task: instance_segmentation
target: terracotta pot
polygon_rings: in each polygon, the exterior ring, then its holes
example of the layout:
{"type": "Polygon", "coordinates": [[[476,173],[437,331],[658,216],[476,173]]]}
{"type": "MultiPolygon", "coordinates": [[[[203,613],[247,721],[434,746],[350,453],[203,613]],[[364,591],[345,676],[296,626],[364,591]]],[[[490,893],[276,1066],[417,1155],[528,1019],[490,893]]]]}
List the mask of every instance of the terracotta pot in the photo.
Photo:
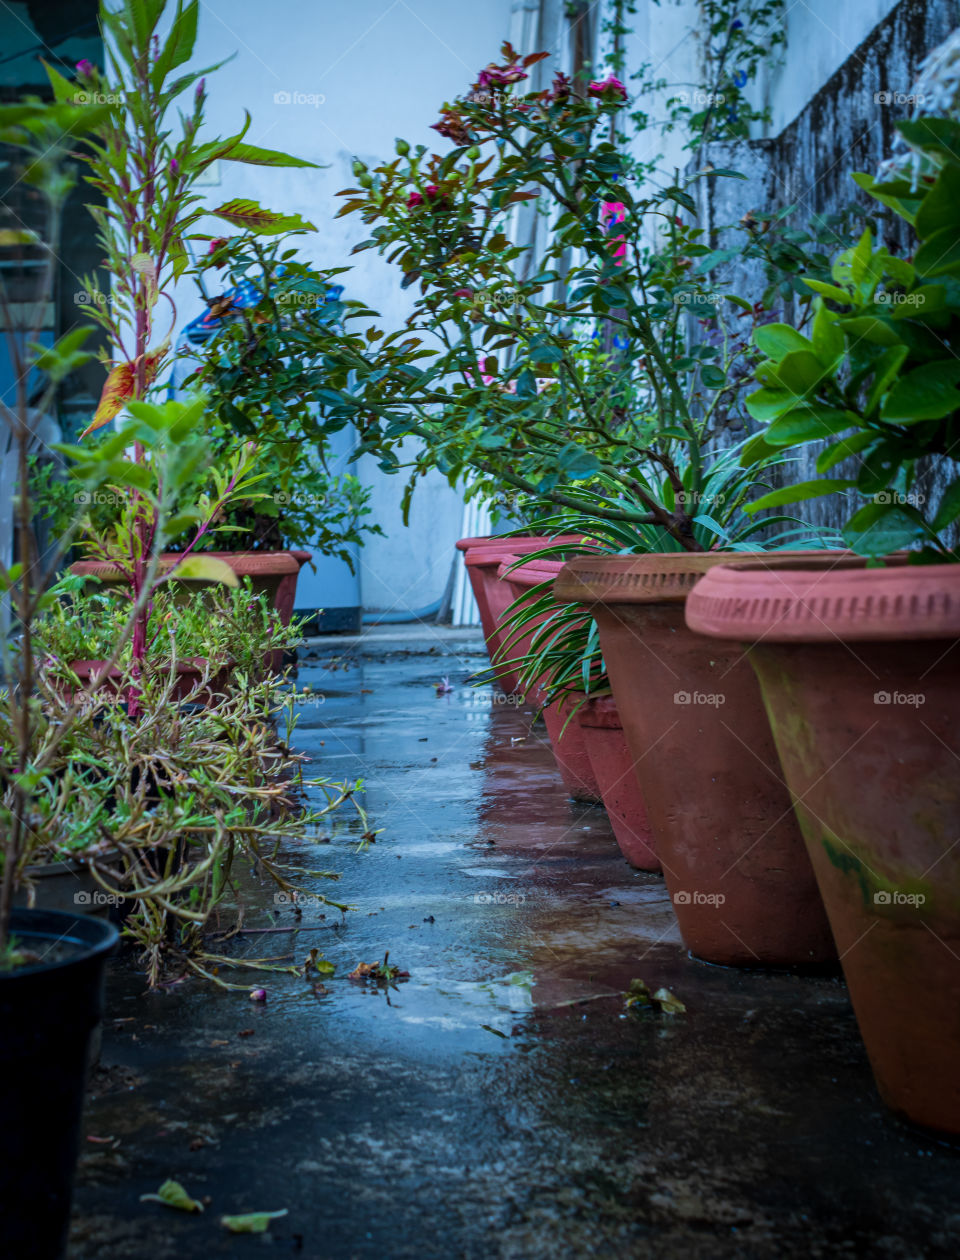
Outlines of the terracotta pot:
{"type": "Polygon", "coordinates": [[[749,642],[749,657],[759,677],[782,764],[830,918],[854,1008],[881,1095],[891,1108],[918,1124],[960,1134],[960,788],[960,565],[876,568],[809,564],[769,573],[738,567],[713,571],[688,606],[689,623],[699,632],[749,642]]]}
{"type": "MultiPolygon", "coordinates": [[[[484,636],[491,662],[498,656],[502,647],[499,623],[513,597],[508,590],[498,579],[499,566],[529,552],[535,552],[557,541],[580,542],[579,536],[569,536],[559,540],[552,540],[544,536],[521,535],[512,537],[463,538],[455,544],[463,552],[466,570],[479,611],[484,636]]],[[[517,671],[503,668],[499,671],[497,681],[507,694],[519,694],[519,684],[517,671]]]]}
{"type": "Polygon", "coordinates": [[[641,870],[659,872],[661,867],[653,845],[653,839],[634,760],[628,748],[617,706],[612,696],[589,699],[578,711],[584,746],[616,839],[624,856],[633,867],[641,870]]]}
{"type": "Polygon", "coordinates": [[[701,574],[730,556],[722,553],[670,553],[658,555],[603,557],[567,563],[556,583],[557,598],[583,603],[596,618],[603,655],[647,809],[653,839],[685,943],[696,957],[719,964],[780,966],[823,965],[837,956],[809,861],[780,770],[756,679],[739,649],[705,641],[685,628],[684,601],[701,574]]]}
{"type": "MultiPolygon", "coordinates": [[[[297,577],[301,568],[311,557],[310,553],[301,551],[255,552],[205,552],[200,554],[226,562],[240,578],[250,576],[254,592],[268,594],[272,606],[279,612],[284,624],[289,624],[294,605],[297,577]]],[[[70,565],[70,571],[74,574],[97,577],[103,582],[119,582],[124,580],[115,565],[96,561],[81,561],[70,565]]],[[[179,553],[169,552],[160,556],[160,571],[165,571],[179,561],[179,553]]],[[[193,579],[182,579],[184,585],[203,586],[211,583],[193,579]]]]}
{"type": "MultiPolygon", "coordinates": [[[[201,679],[205,662],[204,658],[189,658],[177,664],[177,680],[171,692],[171,700],[181,700],[190,695],[201,679]]],[[[105,665],[104,660],[81,660],[71,662],[70,667],[80,680],[82,690],[86,690],[105,665]]],[[[118,699],[122,690],[121,681],[125,676],[125,671],[114,665],[101,686],[101,690],[114,699],[118,699]]],[[[225,683],[229,675],[228,670],[221,670],[211,678],[210,686],[193,697],[195,703],[206,703],[212,693],[225,683]]],[[[57,689],[68,701],[72,699],[73,689],[67,680],[58,678],[54,684],[57,689]]]]}
{"type": "MultiPolygon", "coordinates": [[[[571,706],[566,702],[556,702],[543,708],[542,713],[558,769],[570,795],[580,801],[598,804],[601,800],[600,787],[590,761],[579,722],[575,719],[567,722],[571,706]]],[[[532,588],[555,579],[563,567],[563,561],[535,560],[509,572],[511,562],[502,564],[498,572],[501,584],[509,590],[510,602],[528,595],[532,588]]],[[[541,617],[531,623],[531,629],[511,645],[505,633],[503,650],[509,658],[525,656],[530,652],[536,628],[545,619],[541,617]]],[[[535,683],[525,691],[530,705],[540,706],[544,697],[540,684],[535,683]]]]}
{"type": "MultiPolygon", "coordinates": [[[[250,576],[254,592],[268,595],[271,606],[277,610],[284,625],[289,625],[294,610],[297,581],[300,570],[311,558],[311,553],[303,551],[255,552],[213,552],[199,553],[227,562],[239,578],[250,576]]],[[[97,577],[101,582],[117,583],[125,580],[115,565],[94,561],[81,561],[70,565],[70,571],[74,574],[97,577]]],[[[283,653],[271,651],[266,658],[267,668],[275,672],[281,670],[283,653]]],[[[160,558],[160,568],[163,572],[179,561],[179,553],[164,553],[160,558]]],[[[185,579],[180,581],[183,587],[194,588],[215,584],[194,579],[185,579]]]]}

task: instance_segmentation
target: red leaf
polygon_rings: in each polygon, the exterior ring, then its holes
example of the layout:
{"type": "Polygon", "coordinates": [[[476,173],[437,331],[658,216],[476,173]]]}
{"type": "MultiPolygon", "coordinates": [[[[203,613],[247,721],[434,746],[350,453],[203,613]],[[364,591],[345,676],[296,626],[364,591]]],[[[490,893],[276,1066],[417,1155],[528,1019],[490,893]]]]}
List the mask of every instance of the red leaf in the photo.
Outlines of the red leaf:
{"type": "MultiPolygon", "coordinates": [[[[100,400],[92,421],[80,435],[80,439],[109,423],[134,396],[136,385],[136,376],[138,360],[116,364],[111,370],[104,385],[100,400]]],[[[167,349],[166,342],[161,348],[145,356],[145,385],[149,386],[156,377],[160,362],[167,349]]]]}

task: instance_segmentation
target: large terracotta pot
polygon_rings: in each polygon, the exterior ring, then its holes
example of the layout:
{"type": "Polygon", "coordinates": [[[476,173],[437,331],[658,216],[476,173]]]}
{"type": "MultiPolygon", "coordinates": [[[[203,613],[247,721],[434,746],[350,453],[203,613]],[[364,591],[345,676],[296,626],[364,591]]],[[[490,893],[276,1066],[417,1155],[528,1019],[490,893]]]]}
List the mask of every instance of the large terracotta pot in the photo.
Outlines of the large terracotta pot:
{"type": "Polygon", "coordinates": [[[596,618],[605,664],[637,771],[654,841],[686,945],[700,959],[730,965],[823,965],[837,956],[809,860],[780,770],[755,676],[738,647],[707,642],[684,626],[684,601],[702,574],[726,558],[722,553],[670,553],[658,555],[605,557],[572,561],[565,566],[554,587],[558,598],[583,603],[596,618]]]}
{"type": "Polygon", "coordinates": [[[759,677],[782,764],[834,932],[852,1002],[881,1095],[891,1107],[917,1124],[960,1134],[960,613],[960,565],[829,569],[812,563],[771,573],[738,567],[713,571],[691,599],[687,620],[698,632],[749,643],[749,657],[759,677]]]}
{"type": "MultiPolygon", "coordinates": [[[[250,576],[254,592],[268,594],[272,606],[277,609],[284,624],[289,624],[294,607],[297,578],[300,570],[311,558],[310,553],[302,551],[206,552],[201,554],[224,561],[231,567],[238,577],[250,576]]],[[[112,564],[96,561],[80,561],[70,565],[70,571],[76,575],[97,577],[104,583],[123,581],[120,571],[112,564]]],[[[160,557],[159,567],[162,573],[178,562],[180,554],[168,552],[160,557]]],[[[183,585],[202,586],[210,583],[187,578],[183,585]]]]}
{"type": "MultiPolygon", "coordinates": [[[[239,578],[250,577],[254,592],[266,594],[272,607],[276,609],[284,626],[289,624],[293,614],[298,576],[301,568],[312,559],[311,553],[300,550],[293,551],[215,552],[200,553],[226,562],[239,578]]],[[[74,574],[97,577],[102,583],[116,583],[125,580],[114,565],[96,561],[80,561],[70,565],[70,571],[74,574]]],[[[275,672],[282,668],[283,652],[269,652],[265,660],[267,668],[275,672]]],[[[161,572],[175,565],[179,559],[179,553],[164,553],[160,558],[161,572]]],[[[181,582],[185,587],[194,588],[213,584],[202,580],[186,579],[181,582]]]]}
{"type": "Polygon", "coordinates": [[[616,703],[611,695],[587,700],[578,712],[584,746],[616,839],[624,856],[633,867],[641,870],[658,872],[662,869],[656,852],[634,760],[629,750],[616,703]]]}
{"type": "MultiPolygon", "coordinates": [[[[601,802],[601,791],[589,758],[580,725],[576,718],[568,722],[572,705],[579,696],[567,701],[558,701],[544,707],[542,713],[558,769],[570,795],[576,800],[593,803],[601,802]]],[[[554,581],[563,567],[563,561],[539,560],[531,561],[518,568],[510,569],[514,560],[501,564],[498,572],[501,585],[509,591],[511,602],[531,596],[532,588],[554,581]]],[[[505,631],[502,650],[508,658],[518,658],[527,655],[532,649],[532,641],[537,627],[546,618],[540,617],[531,623],[531,629],[513,643],[505,631]]],[[[542,704],[543,693],[539,683],[535,682],[526,690],[526,698],[533,706],[542,704]]]]}
{"type": "MultiPolygon", "coordinates": [[[[503,642],[500,632],[500,622],[513,597],[508,588],[501,583],[498,577],[499,566],[529,552],[538,551],[559,541],[579,542],[579,537],[569,537],[559,540],[552,540],[545,536],[520,535],[479,538],[463,538],[455,544],[463,552],[466,570],[480,614],[482,628],[489,655],[492,662],[500,655],[503,642]]],[[[519,680],[516,670],[500,667],[496,680],[507,694],[519,694],[519,680]]]]}

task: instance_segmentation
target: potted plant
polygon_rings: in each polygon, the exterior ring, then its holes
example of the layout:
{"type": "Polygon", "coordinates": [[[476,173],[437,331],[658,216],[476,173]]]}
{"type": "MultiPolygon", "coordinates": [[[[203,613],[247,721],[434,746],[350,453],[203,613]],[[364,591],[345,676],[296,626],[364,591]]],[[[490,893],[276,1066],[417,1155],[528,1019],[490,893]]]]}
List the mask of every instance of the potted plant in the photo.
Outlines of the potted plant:
{"type": "MultiPolygon", "coordinates": [[[[23,159],[19,177],[35,190],[46,215],[41,233],[0,221],[0,249],[8,266],[0,277],[0,305],[17,386],[16,406],[3,412],[12,428],[18,464],[17,514],[20,554],[14,566],[0,566],[0,586],[15,608],[20,637],[14,654],[4,636],[0,643],[4,658],[3,720],[10,734],[0,755],[0,808],[4,832],[0,894],[0,1101],[5,1123],[4,1243],[10,1254],[58,1260],[65,1243],[89,1048],[103,1008],[104,961],[116,942],[117,932],[109,923],[79,914],[13,909],[16,874],[35,843],[29,819],[44,768],[37,762],[37,731],[42,724],[33,694],[36,665],[32,625],[46,598],[34,533],[29,481],[29,453],[35,415],[49,406],[58,381],[83,359],[83,334],[69,333],[48,350],[38,346],[40,314],[53,287],[62,207],[76,180],[66,154],[99,115],[72,103],[45,104],[36,99],[0,106],[0,139],[17,147],[23,159]],[[22,320],[17,319],[9,285],[22,280],[32,301],[18,304],[22,320]],[[32,409],[27,392],[27,380],[46,382],[32,409]],[[44,1124],[37,1124],[37,1098],[45,1099],[44,1124]]],[[[67,728],[77,719],[75,711],[64,716],[67,728]]]]}
{"type": "MultiPolygon", "coordinates": [[[[89,63],[80,63],[76,84],[47,67],[56,100],[103,101],[81,156],[87,182],[105,198],[108,208],[92,207],[111,282],[110,296],[102,294],[92,278],[86,281],[86,312],[107,332],[109,373],[96,412],[83,437],[104,427],[134,404],[143,403],[171,361],[169,314],[176,311],[170,288],[189,266],[188,248],[199,221],[207,212],[246,232],[274,235],[308,227],[297,215],[282,215],[246,201],[229,201],[208,212],[196,186],[214,161],[234,161],[279,167],[310,167],[313,163],[245,142],[250,116],[241,132],[226,138],[200,139],[206,104],[206,71],[178,73],[192,54],[196,38],[197,4],[178,0],[170,15],[173,37],[161,40],[158,31],[169,5],[157,2],[144,14],[131,1],[115,11],[102,4],[100,16],[108,52],[108,68],[102,72],[89,63]],[[192,88],[192,97],[175,126],[171,118],[192,88]]],[[[235,581],[236,565],[198,554],[228,499],[248,499],[253,444],[239,441],[231,449],[232,480],[217,480],[210,514],[201,520],[172,518],[168,542],[189,531],[177,554],[161,563],[161,580],[179,579],[235,581]]],[[[161,540],[154,538],[154,505],[135,490],[117,537],[122,536],[123,566],[115,555],[93,554],[91,564],[74,570],[106,578],[119,575],[138,600],[152,555],[161,540]]],[[[143,669],[149,599],[139,615],[133,639],[134,678],[143,669]]],[[[274,581],[297,574],[300,564],[288,555],[274,581]]],[[[134,460],[143,465],[146,449],[134,433],[134,460]]]]}
{"type": "Polygon", "coordinates": [[[858,174],[857,182],[913,226],[918,245],[910,261],[877,247],[869,234],[835,261],[831,284],[818,284],[819,305],[811,339],[786,326],[758,334],[760,388],[750,399],[755,414],[768,421],[753,450],[826,439],[816,459],[821,478],[777,491],[752,506],[757,510],[825,493],[849,496],[845,540],[862,558],[841,563],[789,565],[774,574],[737,566],[710,574],[689,602],[688,622],[696,631],[745,644],[760,681],[783,769],[833,928],[858,1021],[881,1096],[893,1109],[914,1122],[950,1133],[960,1133],[960,1091],[954,1067],[960,1048],[960,858],[957,853],[956,750],[960,742],[960,673],[955,648],[960,632],[960,577],[955,525],[960,509],[955,445],[960,429],[960,375],[952,348],[960,337],[959,263],[950,245],[960,227],[956,118],[934,116],[899,122],[902,150],[876,178],[858,174]],[[891,562],[890,552],[906,547],[909,552],[891,562]],[[899,1018],[907,1002],[916,1018],[899,1018]]]}
{"type": "MultiPolygon", "coordinates": [[[[620,139],[628,92],[616,74],[581,85],[556,77],[550,90],[528,93],[522,86],[539,55],[522,59],[507,45],[500,61],[485,68],[467,94],[445,109],[437,129],[455,145],[444,157],[398,142],[396,160],[370,170],[360,163],[344,209],[371,224],[371,238],[357,246],[391,253],[418,294],[407,328],[423,339],[405,372],[392,357],[367,356],[345,396],[381,441],[413,435],[422,439],[420,466],[437,465],[455,481],[470,473],[567,515],[572,532],[582,517],[630,537],[624,549],[644,554],[573,562],[566,573],[603,573],[601,582],[560,578],[556,592],[589,608],[599,624],[600,644],[684,937],[698,955],[719,962],[820,965],[834,952],[808,861],[781,783],[756,785],[769,776],[742,748],[766,729],[759,694],[749,670],[733,671],[726,684],[742,696],[742,731],[730,715],[673,705],[674,693],[698,693],[709,654],[684,628],[676,599],[722,550],[784,545],[815,532],[789,517],[750,522],[741,509],[781,458],[773,449],[748,470],[737,469],[738,454],[718,449],[726,433],[746,425],[740,402],[753,329],[768,315],[706,278],[716,256],[695,220],[694,188],[735,173],[696,165],[688,178],[663,178],[654,164],[639,168],[620,139]],[[624,605],[641,589],[667,594],[666,626],[655,658],[647,649],[646,620],[661,613],[624,605]],[[548,223],[536,233],[539,249],[518,242],[508,220],[528,201],[548,223]],[[651,671],[673,681],[667,710],[648,704],[651,671]],[[677,813],[678,791],[715,819],[703,836],[695,809],[677,813]],[[759,794],[763,803],[743,835],[742,800],[759,794]],[[690,757],[691,746],[709,743],[712,758],[690,757]],[[648,725],[657,713],[666,722],[663,730],[648,725]],[[710,770],[713,757],[722,758],[723,774],[710,770]],[[663,738],[676,724],[683,737],[663,738]],[[758,844],[772,827],[777,840],[758,844]]],[[[722,120],[709,109],[696,122],[689,144],[696,154],[722,120]]]]}

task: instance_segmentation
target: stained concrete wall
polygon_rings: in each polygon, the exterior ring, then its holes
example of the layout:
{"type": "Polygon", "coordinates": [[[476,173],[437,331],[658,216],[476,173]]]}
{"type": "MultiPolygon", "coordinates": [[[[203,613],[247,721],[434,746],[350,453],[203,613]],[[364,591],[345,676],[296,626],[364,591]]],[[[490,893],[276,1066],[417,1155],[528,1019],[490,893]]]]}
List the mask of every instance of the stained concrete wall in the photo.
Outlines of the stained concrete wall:
{"type": "MultiPolygon", "coordinates": [[[[791,224],[805,228],[813,216],[834,212],[853,202],[879,209],[851,180],[851,171],[874,171],[891,150],[897,118],[905,115],[910,107],[885,100],[885,94],[908,96],[922,59],[960,24],[960,0],[900,0],[837,68],[778,135],[716,150],[710,155],[717,166],[733,167],[748,175],[748,181],[716,180],[702,186],[701,221],[710,229],[737,222],[745,212],[797,205],[791,224]]],[[[834,495],[794,506],[793,512],[818,524],[839,528],[849,516],[848,505],[834,495]]],[[[765,285],[761,268],[755,263],[725,271],[735,291],[755,301],[765,285]]],[[[908,247],[908,231],[893,215],[879,220],[881,237],[894,249],[908,247]]],[[[949,477],[942,470],[928,470],[917,491],[936,499],[949,477]]],[[[798,481],[816,476],[816,448],[806,448],[791,475],[798,481]]],[[[782,315],[789,323],[795,315],[792,303],[785,302],[782,315]]],[[[841,465],[833,475],[844,476],[856,470],[841,465]]],[[[796,58],[796,50],[787,45],[787,63],[796,58]]]]}

